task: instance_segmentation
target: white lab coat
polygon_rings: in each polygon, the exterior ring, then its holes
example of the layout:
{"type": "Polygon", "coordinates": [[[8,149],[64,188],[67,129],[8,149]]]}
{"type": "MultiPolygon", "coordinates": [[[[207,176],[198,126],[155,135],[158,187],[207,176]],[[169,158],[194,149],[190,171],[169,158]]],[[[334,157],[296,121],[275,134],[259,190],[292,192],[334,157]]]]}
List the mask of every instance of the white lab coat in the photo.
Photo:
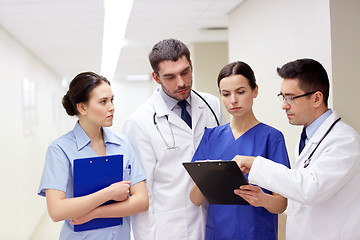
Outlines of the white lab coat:
{"type": "MultiPolygon", "coordinates": [[[[150,99],[125,121],[123,132],[130,140],[136,152],[140,159],[147,176],[146,182],[149,195],[149,211],[132,216],[131,220],[135,239],[154,240],[198,240],[203,239],[206,220],[206,209],[193,205],[189,199],[189,195],[193,182],[181,163],[190,161],[201,139],[206,127],[213,127],[217,126],[213,115],[203,100],[191,92],[191,105],[192,129],[177,115],[168,109],[157,88],[150,99]],[[156,111],[156,122],[168,145],[173,146],[171,130],[165,116],[166,114],[174,135],[177,148],[168,150],[152,119],[156,111]]],[[[214,110],[221,124],[226,123],[218,99],[210,94],[200,93],[214,110]]]]}
{"type": "Polygon", "coordinates": [[[260,186],[283,195],[289,199],[286,233],[287,240],[297,240],[301,239],[312,240],[338,240],[342,239],[351,240],[360,239],[360,138],[358,133],[342,121],[338,122],[321,143],[315,152],[308,167],[304,169],[304,162],[333,122],[339,117],[334,111],[318,129],[313,136],[307,143],[300,156],[298,154],[298,146],[296,149],[293,169],[289,170],[283,166],[259,157],[255,159],[249,175],[249,181],[260,186]]]}

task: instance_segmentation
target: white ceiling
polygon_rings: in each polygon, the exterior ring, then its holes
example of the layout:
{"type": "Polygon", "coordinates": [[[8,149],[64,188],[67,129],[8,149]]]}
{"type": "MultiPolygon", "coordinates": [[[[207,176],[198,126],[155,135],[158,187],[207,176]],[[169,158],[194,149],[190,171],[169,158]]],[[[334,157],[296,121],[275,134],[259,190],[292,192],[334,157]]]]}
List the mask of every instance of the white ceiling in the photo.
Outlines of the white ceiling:
{"type": "MultiPolygon", "coordinates": [[[[100,73],[101,65],[102,39],[104,16],[103,0],[0,0],[0,26],[51,68],[61,77],[71,79],[78,73],[82,71],[94,71],[100,73]]],[[[241,0],[134,0],[133,6],[125,35],[126,46],[121,50],[118,66],[115,76],[115,80],[122,80],[127,74],[149,74],[151,70],[147,58],[153,45],[164,38],[177,38],[188,44],[195,42],[214,42],[227,40],[227,30],[209,30],[209,28],[223,28],[228,26],[227,13],[243,1],[241,0]]]]}

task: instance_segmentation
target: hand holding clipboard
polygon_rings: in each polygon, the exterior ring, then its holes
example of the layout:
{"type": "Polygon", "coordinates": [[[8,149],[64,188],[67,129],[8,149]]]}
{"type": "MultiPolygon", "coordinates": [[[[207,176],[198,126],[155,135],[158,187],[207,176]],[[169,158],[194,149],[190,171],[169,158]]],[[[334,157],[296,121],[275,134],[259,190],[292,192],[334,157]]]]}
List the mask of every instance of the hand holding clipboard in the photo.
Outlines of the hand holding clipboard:
{"type": "MultiPolygon", "coordinates": [[[[87,195],[108,187],[112,190],[118,186],[123,179],[123,155],[113,155],[111,156],[105,156],[88,158],[78,159],[74,159],[74,197],[78,197],[87,195]]],[[[74,230],[75,232],[114,226],[122,224],[122,218],[97,218],[83,224],[74,226],[74,230]]],[[[121,186],[120,189],[116,189],[114,196],[111,198],[114,199],[103,204],[110,204],[115,202],[114,200],[119,200],[126,198],[121,190],[121,186]]]]}
{"type": "Polygon", "coordinates": [[[223,204],[244,205],[248,205],[249,203],[234,193],[234,190],[239,188],[241,185],[248,184],[243,174],[235,161],[209,160],[211,161],[200,161],[188,163],[183,163],[183,165],[189,174],[204,196],[210,204],[223,204]]]}

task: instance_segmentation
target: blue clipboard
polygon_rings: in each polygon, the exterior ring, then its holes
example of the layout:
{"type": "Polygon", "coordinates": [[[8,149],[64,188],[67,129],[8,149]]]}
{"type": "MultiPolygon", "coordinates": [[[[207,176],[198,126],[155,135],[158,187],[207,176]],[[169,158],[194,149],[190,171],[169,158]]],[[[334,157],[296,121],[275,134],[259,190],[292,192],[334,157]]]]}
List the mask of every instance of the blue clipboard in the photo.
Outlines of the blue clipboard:
{"type": "MultiPolygon", "coordinates": [[[[74,197],[78,197],[90,194],[100,190],[107,187],[113,183],[118,182],[123,180],[123,155],[111,155],[109,156],[105,156],[88,158],[76,159],[75,158],[73,166],[74,186],[74,197]]],[[[98,218],[90,221],[86,223],[79,225],[74,225],[74,231],[76,232],[108,227],[114,226],[122,224],[122,218],[98,218]]],[[[110,204],[115,202],[113,200],[103,204],[110,204]]]]}

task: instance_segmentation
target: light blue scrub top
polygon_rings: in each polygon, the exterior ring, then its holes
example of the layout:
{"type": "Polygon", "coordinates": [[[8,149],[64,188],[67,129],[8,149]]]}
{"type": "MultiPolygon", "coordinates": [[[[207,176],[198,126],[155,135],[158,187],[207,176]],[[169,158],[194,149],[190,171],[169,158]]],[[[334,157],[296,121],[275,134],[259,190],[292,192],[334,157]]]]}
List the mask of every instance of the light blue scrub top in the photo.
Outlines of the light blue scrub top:
{"type": "MultiPolygon", "coordinates": [[[[61,190],[66,193],[67,198],[73,198],[73,160],[78,158],[97,157],[97,153],[90,147],[91,141],[77,121],[73,130],[62,136],[51,143],[47,150],[45,164],[41,181],[38,192],[39,196],[45,196],[45,189],[51,189],[61,190]]],[[[111,155],[122,154],[124,162],[123,169],[123,176],[124,180],[131,180],[131,185],[135,184],[147,178],[140,163],[134,152],[129,140],[124,135],[118,136],[107,128],[103,128],[104,141],[106,148],[106,155],[111,155]]],[[[74,232],[74,228],[69,219],[65,221],[61,230],[60,239],[95,239],[123,239],[130,240],[130,217],[124,217],[122,225],[111,227],[79,232],[74,232]]]]}

